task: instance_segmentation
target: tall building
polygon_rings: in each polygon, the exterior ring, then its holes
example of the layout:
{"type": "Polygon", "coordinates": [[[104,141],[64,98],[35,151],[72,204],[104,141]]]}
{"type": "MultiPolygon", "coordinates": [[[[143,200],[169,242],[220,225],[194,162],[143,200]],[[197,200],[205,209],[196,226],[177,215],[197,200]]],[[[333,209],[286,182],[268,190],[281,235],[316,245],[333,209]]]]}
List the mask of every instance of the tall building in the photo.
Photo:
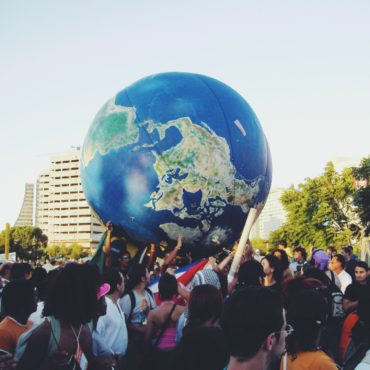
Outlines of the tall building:
{"type": "Polygon", "coordinates": [[[251,238],[257,238],[268,239],[271,232],[277,229],[285,222],[286,218],[286,213],[281,203],[280,198],[285,190],[286,189],[280,188],[274,188],[276,189],[271,189],[264,208],[257,220],[251,232],[251,238]]]}
{"type": "Polygon", "coordinates": [[[51,164],[50,169],[41,173],[38,179],[37,198],[37,224],[45,232],[48,237],[48,245],[64,243],[66,245],[76,242],[86,247],[93,247],[97,245],[100,239],[103,230],[96,218],[94,216],[87,202],[83,192],[80,175],[80,149],[78,148],[56,155],[51,158],[51,164]]]}
{"type": "Polygon", "coordinates": [[[17,219],[15,223],[15,226],[33,226],[33,217],[34,195],[34,184],[30,183],[26,183],[25,186],[25,193],[23,203],[19,214],[17,219]]]}
{"type": "Polygon", "coordinates": [[[37,180],[36,187],[36,202],[35,221],[35,225],[41,229],[45,235],[48,235],[48,227],[49,217],[48,210],[50,187],[50,170],[46,170],[41,172],[37,180]]]}

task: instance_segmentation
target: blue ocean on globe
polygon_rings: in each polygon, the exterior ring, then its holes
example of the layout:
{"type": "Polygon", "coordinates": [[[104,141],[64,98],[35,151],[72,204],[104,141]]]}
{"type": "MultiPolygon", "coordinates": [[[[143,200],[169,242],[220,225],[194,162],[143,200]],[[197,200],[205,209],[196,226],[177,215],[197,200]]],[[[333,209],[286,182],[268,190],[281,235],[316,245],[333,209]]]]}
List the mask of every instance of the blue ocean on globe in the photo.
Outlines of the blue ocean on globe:
{"type": "Polygon", "coordinates": [[[234,90],[218,80],[202,75],[190,73],[170,72],[149,76],[134,83],[106,102],[97,114],[85,138],[81,156],[81,175],[84,192],[90,206],[104,224],[109,220],[123,228],[131,240],[156,243],[162,240],[176,240],[179,235],[183,235],[185,244],[198,247],[207,247],[216,244],[226,245],[235,241],[240,235],[251,207],[261,212],[270,189],[272,168],[269,147],[260,123],[248,103],[234,90]]]}

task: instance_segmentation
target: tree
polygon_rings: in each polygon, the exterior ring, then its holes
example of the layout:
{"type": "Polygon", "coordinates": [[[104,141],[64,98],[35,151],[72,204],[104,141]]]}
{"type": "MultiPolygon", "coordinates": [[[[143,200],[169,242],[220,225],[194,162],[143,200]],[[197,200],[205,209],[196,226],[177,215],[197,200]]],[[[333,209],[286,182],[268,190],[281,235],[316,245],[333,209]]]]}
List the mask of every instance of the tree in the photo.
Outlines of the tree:
{"type": "Polygon", "coordinates": [[[340,174],[336,173],[333,163],[329,162],[326,166],[324,173],[320,176],[312,179],[307,178],[303,184],[299,184],[297,189],[293,186],[283,193],[281,201],[287,213],[287,221],[277,230],[270,235],[270,240],[272,244],[276,245],[278,241],[283,239],[292,245],[316,246],[324,248],[330,245],[338,245],[349,244],[352,240],[353,232],[352,232],[354,220],[356,220],[356,216],[352,201],[354,190],[353,178],[351,169],[346,169],[340,174]]]}
{"type": "MultiPolygon", "coordinates": [[[[41,229],[37,227],[27,226],[14,226],[10,228],[10,252],[16,252],[18,257],[22,259],[35,259],[40,258],[43,254],[44,249],[47,244],[47,236],[43,233],[41,229]]],[[[2,254],[4,252],[5,238],[5,230],[3,230],[0,235],[0,250],[2,254]]]]}
{"type": "Polygon", "coordinates": [[[356,207],[356,211],[361,221],[361,225],[366,237],[370,234],[370,188],[369,184],[370,178],[370,156],[363,159],[359,167],[353,168],[353,172],[356,183],[356,191],[353,198],[353,202],[356,207]]]}

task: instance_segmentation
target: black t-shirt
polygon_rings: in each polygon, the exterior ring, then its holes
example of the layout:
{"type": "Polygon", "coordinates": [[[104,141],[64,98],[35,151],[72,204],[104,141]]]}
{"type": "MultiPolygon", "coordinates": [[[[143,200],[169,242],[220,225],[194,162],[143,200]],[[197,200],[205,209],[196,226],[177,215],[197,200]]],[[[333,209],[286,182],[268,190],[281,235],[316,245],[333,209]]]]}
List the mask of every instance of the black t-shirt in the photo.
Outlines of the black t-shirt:
{"type": "Polygon", "coordinates": [[[366,293],[367,287],[367,283],[366,285],[362,285],[356,282],[351,283],[346,289],[344,296],[344,299],[347,299],[353,302],[356,301],[358,301],[362,295],[366,293]]]}

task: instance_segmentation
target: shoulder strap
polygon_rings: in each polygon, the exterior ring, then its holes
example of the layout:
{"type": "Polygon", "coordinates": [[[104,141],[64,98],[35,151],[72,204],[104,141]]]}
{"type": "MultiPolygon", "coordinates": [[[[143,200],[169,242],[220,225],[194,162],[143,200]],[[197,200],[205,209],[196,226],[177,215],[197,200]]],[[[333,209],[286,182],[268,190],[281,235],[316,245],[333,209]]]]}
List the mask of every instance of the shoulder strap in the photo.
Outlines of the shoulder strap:
{"type": "Polygon", "coordinates": [[[332,270],[328,270],[330,271],[331,278],[331,282],[335,284],[335,278],[334,274],[332,270]]]}
{"type": "Polygon", "coordinates": [[[160,333],[155,340],[153,344],[153,347],[156,347],[159,341],[167,327],[171,318],[172,314],[174,311],[176,307],[176,303],[174,303],[170,312],[166,319],[166,320],[163,325],[160,333]]]}
{"type": "Polygon", "coordinates": [[[136,305],[136,300],[134,292],[131,289],[131,292],[130,290],[128,294],[129,296],[131,305],[130,312],[128,319],[128,323],[132,322],[131,321],[133,312],[136,305]]]}
{"type": "Polygon", "coordinates": [[[149,303],[150,309],[151,311],[154,307],[153,303],[154,297],[152,291],[149,289],[151,288],[145,287],[144,290],[145,288],[145,292],[147,292],[149,296],[149,303]]]}

